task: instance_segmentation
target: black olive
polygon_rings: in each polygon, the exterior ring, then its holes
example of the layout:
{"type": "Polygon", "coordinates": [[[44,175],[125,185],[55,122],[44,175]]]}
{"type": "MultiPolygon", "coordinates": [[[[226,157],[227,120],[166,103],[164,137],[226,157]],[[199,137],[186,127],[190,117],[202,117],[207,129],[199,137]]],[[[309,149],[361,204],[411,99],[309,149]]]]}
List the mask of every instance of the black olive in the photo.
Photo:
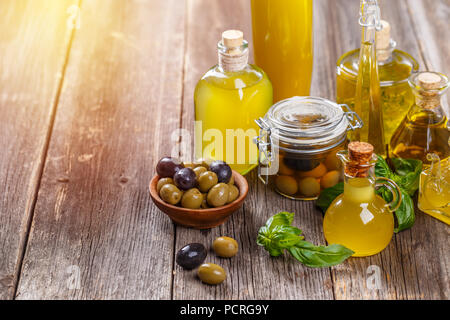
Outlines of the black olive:
{"type": "Polygon", "coordinates": [[[220,183],[228,183],[230,180],[232,175],[232,171],[229,165],[222,161],[217,160],[217,161],[212,162],[209,167],[209,170],[217,174],[219,184],[220,183]]]}
{"type": "Polygon", "coordinates": [[[177,159],[169,157],[165,157],[161,159],[160,159],[156,167],[157,174],[162,178],[172,178],[176,172],[182,168],[184,168],[184,165],[177,159]]]}
{"type": "Polygon", "coordinates": [[[318,166],[321,162],[317,159],[300,159],[288,158],[284,158],[283,160],[285,165],[290,168],[297,171],[308,171],[312,170],[318,166]]]}
{"type": "Polygon", "coordinates": [[[175,174],[173,178],[175,185],[179,188],[183,190],[188,190],[197,186],[197,177],[193,169],[189,168],[184,168],[179,170],[175,173],[175,174]]]}
{"type": "Polygon", "coordinates": [[[185,269],[191,270],[201,265],[205,261],[207,254],[206,249],[203,244],[197,243],[192,243],[185,246],[179,250],[176,256],[176,263],[185,269]]]}

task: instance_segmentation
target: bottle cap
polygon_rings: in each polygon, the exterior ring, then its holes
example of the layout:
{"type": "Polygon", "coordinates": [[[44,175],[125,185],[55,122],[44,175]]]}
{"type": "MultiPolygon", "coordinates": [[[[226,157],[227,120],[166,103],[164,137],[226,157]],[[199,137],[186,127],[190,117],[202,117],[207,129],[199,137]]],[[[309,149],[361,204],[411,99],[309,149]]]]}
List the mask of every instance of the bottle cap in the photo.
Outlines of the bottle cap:
{"type": "Polygon", "coordinates": [[[364,178],[369,176],[369,171],[373,166],[373,161],[374,147],[370,143],[355,141],[349,143],[348,148],[348,158],[349,162],[345,165],[345,174],[352,177],[357,177],[364,178]]]}
{"type": "Polygon", "coordinates": [[[382,26],[381,30],[377,31],[376,34],[376,48],[379,49],[387,49],[390,47],[391,37],[391,28],[390,24],[386,21],[385,20],[381,20],[381,26],[382,26]]]}
{"type": "Polygon", "coordinates": [[[229,48],[233,48],[242,46],[243,44],[244,37],[243,36],[243,32],[239,30],[228,30],[222,33],[222,41],[225,46],[229,48]]]}
{"type": "Polygon", "coordinates": [[[420,87],[426,90],[436,90],[440,88],[441,87],[442,77],[435,73],[426,72],[422,72],[424,73],[419,74],[417,78],[417,82],[420,87]]]}

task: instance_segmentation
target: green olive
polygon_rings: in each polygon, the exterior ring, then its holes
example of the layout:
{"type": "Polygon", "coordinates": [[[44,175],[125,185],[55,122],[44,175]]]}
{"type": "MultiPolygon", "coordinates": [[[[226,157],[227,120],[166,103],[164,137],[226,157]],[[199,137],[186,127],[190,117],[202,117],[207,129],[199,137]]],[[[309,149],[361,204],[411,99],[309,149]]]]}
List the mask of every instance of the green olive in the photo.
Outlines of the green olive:
{"type": "Polygon", "coordinates": [[[223,236],[224,237],[218,237],[213,243],[213,249],[218,256],[225,258],[230,258],[236,255],[238,251],[238,244],[236,240],[232,238],[223,236]]]}
{"type": "Polygon", "coordinates": [[[192,162],[183,162],[183,164],[185,168],[189,168],[194,169],[196,166],[196,164],[192,162]]]}
{"type": "Polygon", "coordinates": [[[166,202],[170,204],[175,205],[179,203],[181,199],[182,195],[182,193],[175,185],[171,184],[167,184],[161,187],[160,194],[161,198],[166,202]]]}
{"type": "Polygon", "coordinates": [[[207,200],[207,194],[205,193],[201,194],[203,195],[203,200],[201,206],[202,209],[207,209],[212,208],[208,205],[207,200]]]}
{"type": "Polygon", "coordinates": [[[162,187],[163,186],[167,184],[174,184],[174,182],[172,178],[163,178],[159,179],[159,180],[157,184],[157,190],[158,194],[159,194],[162,187]]]}
{"type": "Polygon", "coordinates": [[[218,183],[218,178],[217,176],[214,172],[208,171],[201,174],[198,179],[198,185],[201,192],[205,193],[207,192],[214,186],[218,183]]]}
{"type": "Polygon", "coordinates": [[[230,185],[234,185],[235,184],[235,180],[233,175],[232,175],[228,183],[230,185]]]}
{"type": "Polygon", "coordinates": [[[209,166],[214,160],[209,159],[205,158],[202,158],[195,161],[195,167],[199,167],[202,166],[206,168],[208,170],[209,170],[209,166]]]}
{"type": "Polygon", "coordinates": [[[193,170],[195,173],[197,177],[197,180],[201,174],[207,171],[207,169],[205,167],[201,166],[194,168],[193,170]]]}
{"type": "Polygon", "coordinates": [[[227,203],[229,195],[229,187],[227,184],[223,183],[219,183],[212,187],[208,193],[207,197],[207,201],[210,206],[215,207],[219,207],[223,206],[227,203]]]}
{"type": "Polygon", "coordinates": [[[181,202],[181,206],[184,208],[193,209],[198,209],[201,207],[203,200],[203,196],[197,188],[193,188],[188,190],[183,194],[181,202]]]}
{"type": "Polygon", "coordinates": [[[296,194],[298,190],[298,187],[296,179],[290,176],[277,176],[275,182],[276,187],[280,193],[291,196],[292,195],[296,194]]]}
{"type": "Polygon", "coordinates": [[[223,268],[216,264],[210,263],[205,263],[200,266],[198,270],[198,276],[202,282],[207,283],[205,284],[216,285],[222,283],[226,278],[226,273],[224,269],[223,268]]]}
{"type": "Polygon", "coordinates": [[[229,189],[229,193],[228,202],[226,203],[230,203],[234,201],[238,198],[239,194],[239,189],[234,185],[229,185],[228,183],[229,189]]]}
{"type": "Polygon", "coordinates": [[[301,194],[307,197],[314,197],[319,195],[320,191],[320,184],[318,180],[316,178],[312,177],[307,177],[299,181],[299,189],[301,194]]]}

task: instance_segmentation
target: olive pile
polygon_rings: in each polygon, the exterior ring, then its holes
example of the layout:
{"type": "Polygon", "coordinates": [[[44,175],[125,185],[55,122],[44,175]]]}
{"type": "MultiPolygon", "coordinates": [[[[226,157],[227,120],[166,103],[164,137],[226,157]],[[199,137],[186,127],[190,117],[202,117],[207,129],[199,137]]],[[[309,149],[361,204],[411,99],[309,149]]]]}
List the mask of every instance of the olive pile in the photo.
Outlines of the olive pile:
{"type": "MultiPolygon", "coordinates": [[[[176,256],[176,263],[185,269],[191,270],[198,267],[197,274],[201,281],[208,284],[215,285],[222,283],[226,278],[226,272],[223,268],[216,264],[210,263],[204,263],[207,256],[207,251],[204,245],[199,243],[192,243],[185,246],[179,250],[176,256]]],[[[238,244],[235,239],[228,237],[218,237],[213,243],[213,251],[219,256],[225,258],[230,258],[236,255],[238,251],[238,244]]]]}
{"type": "Polygon", "coordinates": [[[157,191],[161,198],[167,203],[174,205],[179,205],[184,208],[193,209],[207,209],[213,207],[220,207],[235,201],[239,195],[239,190],[234,183],[234,179],[232,175],[232,171],[229,165],[222,161],[215,161],[211,162],[203,161],[196,163],[182,163],[177,159],[168,157],[164,157],[157,164],[156,170],[160,178],[157,184],[157,191]]]}
{"type": "Polygon", "coordinates": [[[336,151],[329,153],[323,161],[313,161],[312,159],[304,160],[289,158],[280,154],[279,171],[275,179],[275,188],[282,194],[291,197],[308,198],[312,198],[316,197],[320,194],[321,190],[332,187],[339,183],[342,177],[341,172],[341,162],[336,156],[336,151]]]}

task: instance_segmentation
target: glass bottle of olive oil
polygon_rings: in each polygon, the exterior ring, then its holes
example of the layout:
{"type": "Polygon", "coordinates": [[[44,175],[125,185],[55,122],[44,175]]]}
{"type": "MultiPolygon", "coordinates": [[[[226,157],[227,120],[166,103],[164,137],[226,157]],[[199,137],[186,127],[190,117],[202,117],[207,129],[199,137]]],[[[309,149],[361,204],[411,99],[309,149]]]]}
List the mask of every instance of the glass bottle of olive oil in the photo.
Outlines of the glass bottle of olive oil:
{"type": "MultiPolygon", "coordinates": [[[[397,43],[391,39],[391,28],[389,22],[381,21],[382,29],[376,32],[376,48],[381,91],[385,140],[388,143],[398,125],[403,119],[411,106],[414,102],[414,96],[408,84],[408,79],[412,73],[417,72],[419,68],[419,64],[412,56],[405,52],[396,49],[397,43]]],[[[337,63],[337,102],[346,104],[353,107],[356,87],[356,83],[358,72],[360,49],[356,49],[346,53],[340,57],[337,63]]]]}
{"type": "Polygon", "coordinates": [[[410,77],[409,82],[415,96],[415,103],[409,110],[406,116],[395,132],[390,143],[390,149],[393,157],[409,158],[422,160],[426,169],[431,163],[427,155],[431,153],[436,155],[442,160],[446,160],[450,155],[450,148],[449,144],[450,132],[450,125],[445,113],[441,105],[441,97],[449,86],[449,80],[445,75],[434,72],[422,72],[414,74],[410,77]]]}
{"type": "Polygon", "coordinates": [[[351,132],[350,136],[352,140],[368,142],[372,144],[377,154],[385,155],[384,131],[380,83],[378,69],[376,50],[376,30],[381,28],[379,7],[377,0],[361,0],[361,16],[359,22],[362,28],[361,45],[358,73],[356,82],[354,110],[361,117],[364,124],[362,128],[351,132]]]}
{"type": "Polygon", "coordinates": [[[273,91],[271,82],[263,70],[253,65],[248,65],[248,42],[243,39],[243,32],[236,30],[229,30],[224,32],[218,46],[219,63],[206,72],[197,84],[194,95],[196,127],[195,138],[196,158],[206,158],[225,161],[235,170],[242,174],[246,174],[258,164],[258,152],[253,140],[258,135],[259,129],[254,120],[264,116],[272,105],[273,99],[273,91]]]}
{"type": "Polygon", "coordinates": [[[266,71],[270,78],[274,87],[274,103],[295,96],[309,96],[311,84],[313,67],[313,0],[251,0],[254,53],[255,63],[266,71]]]}

